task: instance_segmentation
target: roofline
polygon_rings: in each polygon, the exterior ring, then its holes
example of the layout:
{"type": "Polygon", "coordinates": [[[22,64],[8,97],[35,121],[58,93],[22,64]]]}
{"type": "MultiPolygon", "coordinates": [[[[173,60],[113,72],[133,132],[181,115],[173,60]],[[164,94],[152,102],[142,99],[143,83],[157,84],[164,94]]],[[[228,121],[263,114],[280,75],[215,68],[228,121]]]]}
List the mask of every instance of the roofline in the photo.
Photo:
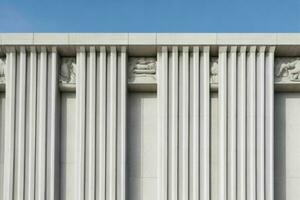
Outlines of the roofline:
{"type": "Polygon", "coordinates": [[[232,45],[300,45],[300,33],[0,33],[0,45],[159,45],[232,45]]]}

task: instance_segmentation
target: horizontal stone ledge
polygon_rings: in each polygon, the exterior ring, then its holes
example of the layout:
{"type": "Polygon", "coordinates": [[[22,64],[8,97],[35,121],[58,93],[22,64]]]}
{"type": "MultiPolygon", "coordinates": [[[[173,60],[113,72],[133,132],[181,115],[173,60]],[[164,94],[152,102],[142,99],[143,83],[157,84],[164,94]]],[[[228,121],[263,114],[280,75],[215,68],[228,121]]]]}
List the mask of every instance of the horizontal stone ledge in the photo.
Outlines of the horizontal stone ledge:
{"type": "Polygon", "coordinates": [[[0,33],[0,45],[107,45],[180,45],[257,45],[300,45],[300,33],[0,33]]]}

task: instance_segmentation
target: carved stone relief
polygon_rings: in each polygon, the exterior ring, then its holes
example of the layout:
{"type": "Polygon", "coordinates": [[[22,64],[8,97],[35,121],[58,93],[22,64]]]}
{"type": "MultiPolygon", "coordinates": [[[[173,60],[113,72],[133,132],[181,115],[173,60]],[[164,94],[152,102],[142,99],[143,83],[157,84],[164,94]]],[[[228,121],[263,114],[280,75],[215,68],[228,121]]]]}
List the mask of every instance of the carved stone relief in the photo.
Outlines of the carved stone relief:
{"type": "Polygon", "coordinates": [[[0,83],[5,83],[5,78],[6,64],[6,59],[4,58],[0,58],[0,83]]]}
{"type": "Polygon", "coordinates": [[[59,82],[65,84],[75,84],[76,82],[76,59],[72,57],[73,58],[70,57],[66,58],[62,58],[61,61],[61,65],[59,77],[59,82]]]}
{"type": "Polygon", "coordinates": [[[216,57],[212,57],[210,60],[210,83],[215,84],[219,83],[218,82],[218,58],[216,57]]]}
{"type": "Polygon", "coordinates": [[[157,65],[156,58],[154,57],[130,57],[129,60],[129,68],[128,79],[129,83],[156,83],[156,71],[157,65]]]}
{"type": "Polygon", "coordinates": [[[275,61],[275,82],[300,82],[300,57],[287,57],[283,58],[276,58],[275,61]]]}

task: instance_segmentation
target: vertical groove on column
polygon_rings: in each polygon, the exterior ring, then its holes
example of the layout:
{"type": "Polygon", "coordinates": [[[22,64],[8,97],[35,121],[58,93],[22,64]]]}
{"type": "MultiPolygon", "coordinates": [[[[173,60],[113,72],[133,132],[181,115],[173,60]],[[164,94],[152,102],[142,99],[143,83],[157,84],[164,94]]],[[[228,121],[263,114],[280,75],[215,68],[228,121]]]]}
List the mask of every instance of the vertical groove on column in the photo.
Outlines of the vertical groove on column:
{"type": "Polygon", "coordinates": [[[265,172],[264,174],[265,168],[265,120],[264,122],[265,116],[265,52],[265,46],[261,46],[258,51],[257,66],[257,115],[256,120],[257,118],[257,174],[256,172],[257,178],[257,200],[264,200],[265,198],[265,172]]]}
{"type": "Polygon", "coordinates": [[[168,191],[167,190],[168,185],[167,164],[167,153],[168,145],[167,147],[168,140],[167,142],[168,134],[168,49],[165,45],[162,49],[162,52],[158,54],[159,65],[159,69],[158,78],[159,78],[158,85],[158,100],[159,104],[158,109],[159,117],[158,121],[159,125],[158,138],[159,142],[158,143],[158,172],[159,176],[158,185],[157,190],[158,188],[158,200],[167,200],[168,191]]]}
{"type": "Polygon", "coordinates": [[[17,109],[18,113],[17,114],[16,123],[15,154],[15,164],[14,171],[15,169],[14,178],[14,199],[19,200],[24,199],[24,177],[25,155],[25,117],[26,95],[25,97],[26,91],[26,54],[25,47],[22,46],[20,49],[20,64],[18,70],[17,70],[19,75],[18,78],[18,84],[17,105],[18,103],[17,109]]]}
{"type": "Polygon", "coordinates": [[[118,147],[119,149],[119,160],[118,167],[119,165],[118,178],[118,194],[117,199],[120,200],[125,200],[126,198],[126,117],[127,95],[127,67],[126,62],[127,58],[126,47],[121,47],[120,65],[119,72],[120,76],[119,81],[120,85],[119,92],[120,105],[118,114],[120,119],[119,126],[119,132],[118,136],[120,142],[118,147]]]}
{"type": "Polygon", "coordinates": [[[176,200],[178,199],[178,104],[179,106],[178,97],[179,99],[178,92],[179,77],[178,70],[178,48],[179,47],[176,46],[172,47],[172,63],[170,67],[170,137],[170,151],[169,156],[170,156],[169,179],[169,199],[176,200]]]}
{"type": "Polygon", "coordinates": [[[246,200],[246,93],[247,89],[246,84],[247,79],[246,78],[246,47],[242,46],[239,51],[238,68],[238,85],[237,83],[238,103],[237,130],[238,133],[237,138],[237,149],[238,147],[237,156],[237,161],[238,159],[237,166],[237,199],[242,200],[246,200]]]}
{"type": "Polygon", "coordinates": [[[30,52],[30,60],[28,68],[29,68],[29,92],[28,99],[29,103],[28,118],[28,131],[26,141],[26,152],[25,181],[25,200],[30,200],[34,199],[35,179],[34,181],[35,173],[35,151],[36,123],[36,108],[37,80],[37,60],[35,47],[31,47],[30,52]]]}
{"type": "Polygon", "coordinates": [[[56,117],[58,116],[57,111],[58,102],[57,101],[58,88],[57,77],[57,51],[56,47],[52,47],[51,58],[51,65],[49,71],[50,74],[48,75],[49,79],[48,84],[49,82],[49,91],[48,95],[49,103],[48,101],[49,107],[49,117],[48,121],[49,125],[48,127],[49,132],[47,134],[47,168],[47,200],[54,200],[55,198],[55,191],[57,187],[55,178],[56,178],[56,169],[57,165],[56,160],[56,149],[57,133],[56,135],[57,127],[57,122],[56,117]]]}
{"type": "Polygon", "coordinates": [[[39,89],[38,104],[38,114],[37,124],[36,147],[36,191],[35,198],[38,200],[44,200],[45,198],[46,176],[45,178],[46,170],[46,135],[47,129],[46,131],[47,115],[47,55],[46,48],[42,47],[40,55],[40,59],[38,85],[39,89]]]}
{"type": "Polygon", "coordinates": [[[85,161],[85,154],[84,156],[85,150],[85,117],[86,109],[85,111],[86,103],[86,58],[85,47],[80,47],[77,52],[78,64],[77,66],[78,68],[76,87],[76,91],[77,111],[77,115],[78,147],[78,155],[79,159],[78,168],[77,174],[78,173],[78,183],[77,194],[78,192],[77,198],[81,200],[83,200],[85,196],[84,195],[84,189],[85,165],[84,167],[85,161]]]}
{"type": "Polygon", "coordinates": [[[189,194],[189,163],[189,109],[189,47],[184,46],[182,50],[182,97],[181,95],[182,101],[182,125],[180,142],[181,144],[181,159],[179,163],[181,164],[179,176],[180,188],[179,190],[180,200],[188,200],[189,194]]]}
{"type": "Polygon", "coordinates": [[[226,189],[227,191],[227,166],[226,168],[227,162],[227,127],[227,47],[223,46],[219,48],[219,88],[218,92],[219,98],[218,97],[219,105],[219,199],[222,200],[226,200],[227,198],[227,194],[226,189]]]}
{"type": "Polygon", "coordinates": [[[100,47],[99,62],[97,73],[98,78],[97,93],[98,101],[97,99],[98,107],[98,113],[99,119],[97,125],[97,133],[96,135],[97,145],[96,160],[97,158],[96,179],[96,200],[105,200],[105,195],[106,185],[105,187],[106,177],[105,173],[106,169],[106,95],[107,97],[106,88],[106,78],[107,74],[106,69],[106,51],[105,47],[100,47]]]}
{"type": "Polygon", "coordinates": [[[108,98],[109,96],[108,107],[108,125],[107,146],[108,144],[107,151],[108,154],[107,159],[107,200],[115,200],[116,198],[116,143],[117,121],[117,67],[117,56],[116,47],[112,46],[110,50],[111,50],[110,55],[110,63],[109,76],[108,74],[109,80],[109,91],[108,98]]]}
{"type": "Polygon", "coordinates": [[[200,200],[209,200],[210,198],[210,141],[210,86],[209,82],[210,68],[209,63],[210,65],[209,59],[210,55],[209,54],[209,46],[204,46],[201,54],[200,77],[200,134],[200,191],[200,200]]]}
{"type": "Polygon", "coordinates": [[[200,93],[199,95],[200,90],[199,85],[200,87],[200,77],[199,52],[199,48],[200,47],[197,46],[193,47],[193,51],[192,56],[193,54],[192,71],[192,78],[191,76],[192,81],[191,90],[192,93],[191,98],[192,96],[191,103],[191,134],[190,138],[191,144],[191,149],[190,162],[191,166],[190,179],[191,177],[190,184],[190,199],[194,200],[198,200],[199,198],[199,167],[200,169],[199,160],[199,144],[200,126],[199,122],[200,115],[199,117],[200,111],[200,93]]]}
{"type": "Polygon", "coordinates": [[[236,198],[236,145],[236,133],[237,135],[236,128],[236,52],[237,48],[236,46],[232,46],[230,50],[229,56],[228,77],[228,199],[233,200],[237,199],[236,198]]]}
{"type": "Polygon", "coordinates": [[[162,131],[162,121],[161,123],[162,117],[162,111],[161,113],[162,105],[162,92],[163,88],[162,75],[162,60],[161,58],[162,54],[163,53],[158,50],[157,53],[157,64],[158,62],[157,71],[157,77],[158,81],[157,88],[157,109],[158,117],[157,124],[158,122],[157,133],[157,143],[158,145],[157,150],[158,148],[157,155],[158,176],[157,185],[157,198],[158,200],[162,200],[162,187],[161,189],[162,183],[162,157],[161,153],[162,147],[161,149],[162,139],[161,135],[162,131]]]}
{"type": "Polygon", "coordinates": [[[248,101],[247,122],[247,200],[256,200],[256,122],[255,124],[256,116],[256,46],[251,46],[248,54],[247,71],[249,73],[247,77],[248,85],[248,92],[247,97],[248,101]]]}
{"type": "Polygon", "coordinates": [[[265,179],[266,186],[266,190],[265,194],[266,196],[266,200],[274,200],[274,76],[273,78],[274,70],[274,55],[275,47],[271,46],[268,50],[267,54],[266,63],[266,114],[266,148],[265,146],[266,152],[266,181],[265,179]]]}
{"type": "Polygon", "coordinates": [[[87,87],[89,91],[87,97],[88,106],[87,109],[87,120],[86,145],[86,153],[85,166],[86,164],[85,173],[85,200],[95,200],[95,139],[96,117],[96,63],[96,56],[95,47],[90,47],[88,72],[88,76],[87,81],[89,82],[87,87]]]}
{"type": "Polygon", "coordinates": [[[4,148],[4,163],[3,186],[3,195],[2,193],[3,200],[13,200],[13,177],[14,171],[13,173],[14,167],[14,151],[15,129],[14,125],[15,121],[15,108],[16,88],[15,90],[16,84],[16,54],[15,50],[12,46],[7,55],[8,61],[6,85],[6,102],[5,125],[4,148]]]}

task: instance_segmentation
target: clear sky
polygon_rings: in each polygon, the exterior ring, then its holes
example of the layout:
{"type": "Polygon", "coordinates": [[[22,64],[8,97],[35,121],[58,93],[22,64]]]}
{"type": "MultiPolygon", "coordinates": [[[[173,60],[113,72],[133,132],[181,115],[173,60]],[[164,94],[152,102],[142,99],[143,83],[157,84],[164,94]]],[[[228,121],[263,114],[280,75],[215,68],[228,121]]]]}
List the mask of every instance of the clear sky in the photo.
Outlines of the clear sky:
{"type": "Polygon", "coordinates": [[[300,32],[300,0],[100,0],[96,1],[84,0],[0,0],[0,32],[300,32]]]}

